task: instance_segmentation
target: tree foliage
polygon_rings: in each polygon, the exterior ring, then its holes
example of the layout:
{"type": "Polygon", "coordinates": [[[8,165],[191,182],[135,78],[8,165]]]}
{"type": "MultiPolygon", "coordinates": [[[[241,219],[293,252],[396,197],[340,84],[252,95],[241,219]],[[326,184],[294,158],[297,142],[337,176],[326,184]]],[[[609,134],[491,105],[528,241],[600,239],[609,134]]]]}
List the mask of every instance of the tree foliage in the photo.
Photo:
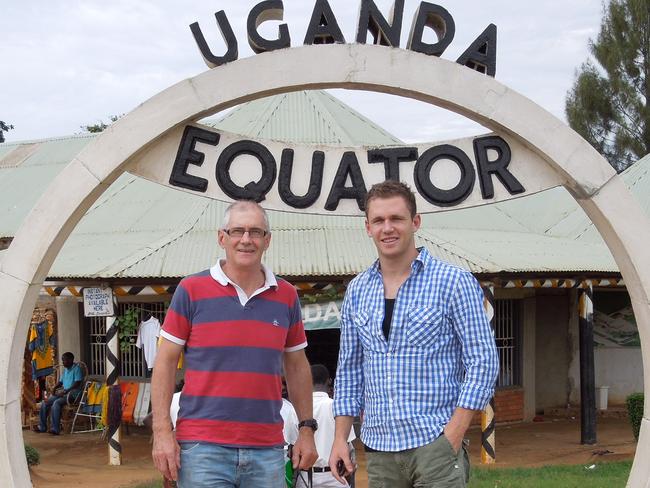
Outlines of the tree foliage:
{"type": "Polygon", "coordinates": [[[650,152],[650,109],[647,104],[650,94],[650,0],[612,0],[605,6],[600,31],[596,39],[590,41],[590,51],[594,58],[584,63],[579,69],[573,86],[567,95],[565,110],[569,125],[597,149],[617,171],[621,171],[634,162],[650,152]]]}
{"type": "Polygon", "coordinates": [[[80,126],[82,131],[90,133],[98,133],[102,132],[110,125],[117,120],[122,116],[112,115],[108,117],[110,118],[108,124],[101,120],[94,124],[80,126]]]}
{"type": "Polygon", "coordinates": [[[0,120],[0,143],[4,143],[5,142],[4,133],[5,132],[10,130],[14,128],[14,126],[9,124],[6,124],[4,121],[0,120]]]}

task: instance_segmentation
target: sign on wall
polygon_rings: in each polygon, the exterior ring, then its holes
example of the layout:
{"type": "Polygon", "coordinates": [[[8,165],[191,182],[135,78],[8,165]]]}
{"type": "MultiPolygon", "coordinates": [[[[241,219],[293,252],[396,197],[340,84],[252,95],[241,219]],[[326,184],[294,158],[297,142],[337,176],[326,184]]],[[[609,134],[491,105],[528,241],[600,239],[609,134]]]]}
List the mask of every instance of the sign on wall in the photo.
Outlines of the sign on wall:
{"type": "Polygon", "coordinates": [[[84,309],[84,317],[99,317],[112,316],[114,315],[113,294],[112,289],[109,287],[104,288],[96,287],[87,287],[83,289],[84,309]]]}

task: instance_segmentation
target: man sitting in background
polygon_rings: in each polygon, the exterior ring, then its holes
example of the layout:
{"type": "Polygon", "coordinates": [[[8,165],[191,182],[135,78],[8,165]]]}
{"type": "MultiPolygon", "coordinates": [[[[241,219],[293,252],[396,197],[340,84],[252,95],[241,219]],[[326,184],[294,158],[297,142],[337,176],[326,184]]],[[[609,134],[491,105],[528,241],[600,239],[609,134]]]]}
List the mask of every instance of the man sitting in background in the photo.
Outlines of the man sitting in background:
{"type": "Polygon", "coordinates": [[[75,402],[81,392],[83,378],[83,374],[79,365],[74,362],[74,356],[72,352],[65,352],[62,356],[62,362],[64,367],[61,379],[55,386],[51,395],[41,402],[40,409],[40,419],[39,426],[33,429],[37,432],[42,433],[47,431],[48,414],[51,412],[51,420],[49,433],[55,435],[60,434],[60,425],[61,411],[64,405],[68,404],[68,398],[70,398],[70,403],[75,402]]]}

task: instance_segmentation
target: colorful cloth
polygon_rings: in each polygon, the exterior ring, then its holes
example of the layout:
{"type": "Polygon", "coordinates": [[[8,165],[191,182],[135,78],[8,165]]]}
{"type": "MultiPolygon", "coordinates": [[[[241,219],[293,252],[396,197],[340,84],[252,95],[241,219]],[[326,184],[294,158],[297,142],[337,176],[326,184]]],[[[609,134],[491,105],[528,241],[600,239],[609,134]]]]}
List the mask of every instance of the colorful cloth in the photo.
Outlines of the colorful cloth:
{"type": "Polygon", "coordinates": [[[29,339],[29,349],[32,353],[32,378],[35,379],[49,375],[54,372],[54,354],[55,338],[52,325],[45,320],[35,324],[31,324],[29,339]]]}
{"type": "Polygon", "coordinates": [[[135,382],[121,382],[119,386],[120,386],[122,397],[122,421],[128,423],[134,423],[134,412],[138,397],[139,383],[135,382]]]}
{"type": "Polygon", "coordinates": [[[89,414],[101,414],[103,409],[104,404],[107,400],[107,388],[105,383],[97,382],[91,382],[87,389],[86,403],[83,408],[83,412],[89,414]]]}
{"type": "Polygon", "coordinates": [[[185,383],[180,400],[180,408],[176,429],[176,438],[180,441],[201,441],[233,447],[271,447],[284,445],[280,409],[282,404],[281,389],[282,359],[284,352],[299,350],[307,346],[296,289],[285,280],[277,280],[271,272],[265,269],[265,285],[248,297],[227,278],[218,262],[212,269],[182,279],[175,293],[165,319],[161,337],[186,347],[185,383]]]}
{"type": "Polygon", "coordinates": [[[421,249],[418,256],[411,265],[410,275],[400,288],[395,301],[390,336],[387,342],[382,330],[384,314],[384,286],[378,261],[366,271],[357,276],[348,286],[341,313],[341,343],[335,387],[334,416],[356,416],[363,408],[364,414],[361,435],[364,444],[373,449],[383,451],[400,451],[429,444],[438,437],[457,407],[481,411],[493,395],[498,369],[498,358],[494,337],[483,307],[483,293],[477,281],[469,272],[436,259],[425,249],[421,249]]]}

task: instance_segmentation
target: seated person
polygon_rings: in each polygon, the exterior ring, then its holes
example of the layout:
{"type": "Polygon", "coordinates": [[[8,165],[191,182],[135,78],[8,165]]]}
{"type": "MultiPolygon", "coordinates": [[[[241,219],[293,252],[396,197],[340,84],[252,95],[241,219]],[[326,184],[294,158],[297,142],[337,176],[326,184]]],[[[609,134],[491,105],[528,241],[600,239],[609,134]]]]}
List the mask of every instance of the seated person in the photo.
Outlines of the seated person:
{"type": "Polygon", "coordinates": [[[47,426],[48,414],[51,410],[50,434],[57,435],[60,433],[60,420],[62,407],[67,404],[69,397],[73,403],[79,396],[81,392],[83,379],[83,374],[79,365],[74,362],[74,356],[72,352],[67,352],[62,355],[62,362],[64,367],[61,379],[54,387],[52,394],[42,401],[40,407],[40,421],[38,426],[34,430],[42,433],[47,431],[47,426]]]}

